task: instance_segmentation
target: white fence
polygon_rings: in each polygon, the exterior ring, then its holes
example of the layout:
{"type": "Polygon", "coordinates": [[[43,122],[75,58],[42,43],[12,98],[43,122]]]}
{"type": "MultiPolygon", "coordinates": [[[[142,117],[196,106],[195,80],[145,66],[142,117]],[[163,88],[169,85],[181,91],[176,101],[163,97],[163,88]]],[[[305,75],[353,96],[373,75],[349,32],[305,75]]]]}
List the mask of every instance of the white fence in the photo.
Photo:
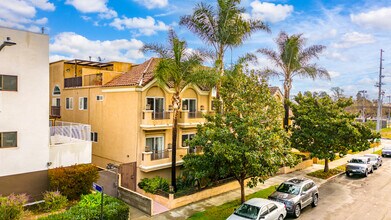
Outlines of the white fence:
{"type": "Polygon", "coordinates": [[[91,126],[86,124],[73,123],[69,122],[56,121],[54,126],[50,125],[50,143],[51,145],[67,143],[81,140],[84,141],[90,141],[91,130],[91,126]]]}

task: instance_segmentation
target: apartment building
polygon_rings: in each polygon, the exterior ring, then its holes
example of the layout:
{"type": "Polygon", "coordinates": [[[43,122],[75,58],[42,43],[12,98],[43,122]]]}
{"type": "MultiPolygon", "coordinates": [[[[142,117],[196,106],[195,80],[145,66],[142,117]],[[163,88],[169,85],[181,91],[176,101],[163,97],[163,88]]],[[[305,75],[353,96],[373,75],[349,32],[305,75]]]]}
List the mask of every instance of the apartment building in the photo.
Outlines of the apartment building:
{"type": "MultiPolygon", "coordinates": [[[[152,58],[139,65],[133,65],[117,62],[106,63],[77,60],[70,60],[50,63],[51,115],[62,120],[88,124],[92,126],[91,138],[93,141],[92,160],[97,166],[106,167],[110,162],[119,165],[122,176],[122,183],[129,188],[135,190],[140,179],[147,177],[161,176],[170,180],[171,155],[172,115],[171,99],[174,91],[168,84],[163,89],[157,85],[153,72],[159,61],[157,58],[152,58]]],[[[181,95],[183,100],[179,118],[179,146],[177,146],[177,163],[178,169],[183,162],[182,158],[187,154],[195,151],[186,146],[186,140],[192,138],[196,132],[197,125],[204,122],[202,115],[211,110],[212,92],[208,88],[192,85],[186,88],[181,95]]]]}
{"type": "Polygon", "coordinates": [[[11,193],[27,193],[34,199],[40,197],[42,192],[48,190],[48,182],[47,169],[56,167],[72,165],[76,163],[91,163],[91,143],[86,137],[89,132],[89,125],[68,125],[65,129],[61,126],[49,126],[48,116],[49,112],[49,37],[45,35],[0,27],[0,195],[7,195],[11,193]],[[71,130],[74,135],[69,135],[71,130]]]}

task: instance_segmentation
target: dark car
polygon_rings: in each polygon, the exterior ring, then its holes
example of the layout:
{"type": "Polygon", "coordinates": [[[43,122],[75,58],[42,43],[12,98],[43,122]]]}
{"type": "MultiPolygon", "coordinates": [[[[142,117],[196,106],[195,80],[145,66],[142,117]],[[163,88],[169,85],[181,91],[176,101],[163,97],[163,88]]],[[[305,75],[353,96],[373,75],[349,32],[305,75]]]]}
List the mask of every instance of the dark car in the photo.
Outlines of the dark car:
{"type": "Polygon", "coordinates": [[[315,183],[311,179],[303,178],[293,178],[283,182],[278,188],[277,188],[275,192],[268,197],[271,200],[277,201],[285,204],[286,208],[288,214],[292,215],[296,218],[300,216],[302,209],[309,205],[316,207],[318,204],[319,195],[318,188],[315,183]]]}

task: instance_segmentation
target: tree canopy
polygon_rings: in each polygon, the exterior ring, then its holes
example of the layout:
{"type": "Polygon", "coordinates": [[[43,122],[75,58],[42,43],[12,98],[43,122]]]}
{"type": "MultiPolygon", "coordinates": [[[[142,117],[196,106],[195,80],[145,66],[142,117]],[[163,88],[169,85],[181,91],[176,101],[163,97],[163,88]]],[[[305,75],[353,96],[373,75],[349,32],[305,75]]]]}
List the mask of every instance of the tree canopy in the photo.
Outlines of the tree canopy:
{"type": "Polygon", "coordinates": [[[345,108],[353,104],[352,99],[342,98],[335,101],[329,96],[320,96],[316,93],[306,92],[304,95],[300,93],[294,98],[295,102],[291,104],[293,115],[293,124],[291,140],[292,146],[301,151],[308,151],[314,157],[325,159],[325,167],[323,171],[328,172],[328,160],[334,160],[337,154],[345,155],[349,150],[356,151],[367,150],[370,146],[370,141],[373,141],[378,136],[370,130],[366,125],[355,121],[356,115],[347,112],[345,108]]]}
{"type": "Polygon", "coordinates": [[[261,182],[278,171],[283,164],[291,165],[295,159],[289,154],[290,148],[286,132],[283,130],[281,121],[282,103],[279,103],[270,93],[267,83],[255,74],[251,73],[247,75],[242,72],[242,68],[235,68],[234,71],[227,71],[222,81],[221,94],[224,101],[222,104],[223,111],[206,116],[207,122],[203,125],[198,127],[197,134],[190,143],[191,147],[199,146],[203,147],[203,154],[199,155],[190,154],[184,157],[184,169],[199,179],[204,178],[216,179],[230,176],[235,178],[240,184],[242,193],[241,198],[243,203],[245,198],[244,193],[245,180],[249,178],[248,186],[256,186],[258,182],[261,182]]]}

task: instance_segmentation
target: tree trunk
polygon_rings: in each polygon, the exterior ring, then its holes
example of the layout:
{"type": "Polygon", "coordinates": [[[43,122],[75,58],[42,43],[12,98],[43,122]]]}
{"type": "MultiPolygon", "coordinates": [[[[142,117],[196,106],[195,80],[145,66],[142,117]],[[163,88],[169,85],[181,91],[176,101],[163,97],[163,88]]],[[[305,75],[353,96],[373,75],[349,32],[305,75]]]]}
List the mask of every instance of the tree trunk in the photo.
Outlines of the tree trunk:
{"type": "Polygon", "coordinates": [[[174,192],[176,192],[177,189],[176,184],[176,161],[177,141],[177,136],[178,116],[178,109],[180,109],[180,100],[179,93],[175,93],[177,94],[174,94],[172,102],[173,104],[173,106],[177,106],[177,108],[174,107],[173,110],[173,120],[172,139],[172,156],[171,175],[171,185],[174,192]]]}
{"type": "Polygon", "coordinates": [[[241,203],[244,203],[245,201],[245,192],[244,183],[244,179],[240,180],[239,180],[241,191],[241,203]]]}
{"type": "Polygon", "coordinates": [[[220,78],[219,79],[216,86],[216,99],[220,102],[219,109],[217,109],[218,112],[222,112],[222,107],[221,103],[222,101],[220,95],[221,81],[221,77],[224,76],[224,51],[222,46],[220,46],[219,51],[217,55],[218,68],[220,78]]]}
{"type": "Polygon", "coordinates": [[[326,158],[325,161],[324,172],[328,172],[329,170],[329,159],[326,158]]]}
{"type": "Polygon", "coordinates": [[[283,126],[286,131],[288,131],[289,121],[289,100],[291,84],[290,80],[286,79],[285,78],[284,85],[284,113],[283,126]]]}

